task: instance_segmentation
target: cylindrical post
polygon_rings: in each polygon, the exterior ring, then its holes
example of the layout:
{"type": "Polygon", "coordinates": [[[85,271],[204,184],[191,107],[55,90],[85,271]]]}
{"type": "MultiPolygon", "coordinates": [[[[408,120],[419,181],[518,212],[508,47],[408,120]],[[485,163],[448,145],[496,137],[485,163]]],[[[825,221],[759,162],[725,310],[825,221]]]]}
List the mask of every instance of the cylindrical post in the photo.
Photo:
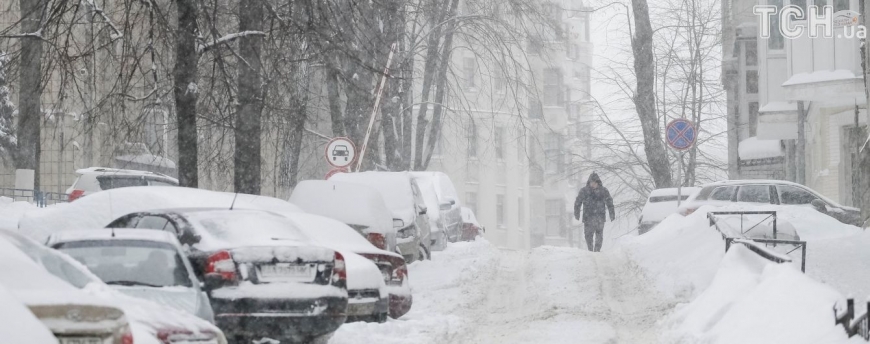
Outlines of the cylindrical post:
{"type": "Polygon", "coordinates": [[[801,268],[802,272],[804,272],[805,274],[806,260],[806,250],[807,252],[806,242],[804,242],[803,245],[802,253],[801,268]]]}

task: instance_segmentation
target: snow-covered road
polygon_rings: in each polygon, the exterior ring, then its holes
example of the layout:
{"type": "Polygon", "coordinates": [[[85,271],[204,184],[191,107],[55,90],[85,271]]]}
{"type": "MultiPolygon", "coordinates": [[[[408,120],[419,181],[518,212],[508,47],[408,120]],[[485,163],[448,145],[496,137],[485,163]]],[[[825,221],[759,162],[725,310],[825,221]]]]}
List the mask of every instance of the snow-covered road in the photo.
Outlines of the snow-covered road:
{"type": "Polygon", "coordinates": [[[410,270],[415,299],[412,311],[400,320],[392,320],[385,324],[352,323],[342,326],[330,343],[613,343],[656,343],[660,335],[655,322],[675,305],[661,299],[624,255],[601,253],[595,254],[582,250],[566,248],[544,247],[526,251],[501,250],[484,241],[451,245],[445,252],[436,252],[432,261],[413,263],[410,270]]]}

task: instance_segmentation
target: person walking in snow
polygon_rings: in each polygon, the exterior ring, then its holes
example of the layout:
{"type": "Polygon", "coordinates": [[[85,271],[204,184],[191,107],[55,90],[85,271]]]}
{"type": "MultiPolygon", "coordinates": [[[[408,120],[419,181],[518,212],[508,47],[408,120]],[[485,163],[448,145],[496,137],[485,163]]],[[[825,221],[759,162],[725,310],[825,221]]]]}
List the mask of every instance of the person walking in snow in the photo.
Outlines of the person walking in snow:
{"type": "Polygon", "coordinates": [[[606,218],[606,212],[609,213],[611,223],[615,220],[615,212],[612,198],[608,190],[603,186],[600,178],[594,171],[590,176],[585,187],[580,190],[574,205],[574,215],[575,219],[579,220],[581,211],[583,212],[583,218],[585,238],[589,251],[600,252],[603,240],[603,229],[606,218]]]}

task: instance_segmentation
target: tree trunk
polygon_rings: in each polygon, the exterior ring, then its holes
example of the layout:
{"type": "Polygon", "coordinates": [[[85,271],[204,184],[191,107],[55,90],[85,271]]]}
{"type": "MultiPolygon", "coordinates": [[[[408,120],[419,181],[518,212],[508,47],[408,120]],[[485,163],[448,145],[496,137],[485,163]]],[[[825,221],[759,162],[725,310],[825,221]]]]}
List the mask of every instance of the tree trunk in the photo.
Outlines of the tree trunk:
{"type": "MultiPolygon", "coordinates": [[[[19,75],[20,89],[18,93],[19,113],[17,132],[18,141],[15,163],[17,169],[29,169],[34,170],[34,188],[39,189],[40,185],[41,127],[42,120],[41,107],[42,84],[41,67],[43,44],[41,37],[28,37],[21,38],[21,45],[19,75]]],[[[41,34],[41,20],[46,2],[45,0],[20,0],[19,5],[22,18],[21,34],[41,34]]]]}
{"type": "Polygon", "coordinates": [[[671,187],[673,184],[667,155],[661,135],[661,129],[658,122],[655,109],[655,67],[653,53],[653,32],[651,26],[647,0],[631,0],[632,4],[635,26],[635,33],[631,43],[634,57],[634,67],[637,80],[637,88],[634,101],[643,130],[645,152],[656,188],[671,187]]]}
{"type": "Polygon", "coordinates": [[[295,188],[298,182],[298,163],[299,163],[306,116],[305,105],[303,100],[295,109],[297,111],[291,116],[290,133],[288,140],[287,154],[289,157],[288,161],[289,175],[289,189],[295,188]]]}
{"type": "MultiPolygon", "coordinates": [[[[235,191],[248,194],[259,194],[261,186],[261,119],[264,101],[264,90],[261,78],[261,57],[263,37],[258,35],[250,35],[239,38],[238,89],[238,101],[234,129],[234,181],[235,191]]],[[[262,1],[242,1],[239,5],[239,31],[262,31],[264,19],[264,6],[262,1]]]]}
{"type": "Polygon", "coordinates": [[[447,1],[432,0],[430,4],[430,9],[431,13],[430,20],[431,25],[435,25],[429,34],[427,45],[426,59],[424,66],[421,97],[417,118],[414,146],[413,170],[421,170],[423,163],[423,153],[425,142],[425,137],[426,129],[429,123],[427,119],[428,103],[432,85],[436,78],[437,64],[439,57],[439,50],[441,31],[441,27],[439,24],[445,16],[448,8],[441,8],[447,1]]]}
{"type": "MultiPolygon", "coordinates": [[[[446,30],[443,46],[441,50],[439,70],[436,78],[437,84],[434,102],[433,116],[426,148],[424,161],[418,170],[426,170],[431,159],[432,153],[436,144],[440,137],[443,124],[442,120],[444,107],[443,105],[446,100],[447,84],[447,72],[450,66],[453,36],[453,33],[458,21],[454,19],[450,21],[446,30]]],[[[459,0],[451,0],[447,18],[454,18],[456,14],[456,10],[458,6],[459,0]]]]}
{"type": "Polygon", "coordinates": [[[339,72],[336,66],[333,65],[332,58],[327,58],[331,61],[327,63],[327,69],[325,77],[327,90],[328,104],[331,120],[331,124],[334,137],[342,137],[347,135],[345,130],[344,119],[341,110],[341,100],[338,82],[339,72]]]}
{"type": "Polygon", "coordinates": [[[177,0],[177,13],[178,25],[176,43],[176,59],[173,72],[174,82],[174,95],[177,120],[178,169],[179,185],[187,187],[198,188],[198,137],[196,123],[196,114],[198,95],[197,79],[198,75],[198,55],[196,51],[196,44],[198,8],[197,0],[177,0]]]}

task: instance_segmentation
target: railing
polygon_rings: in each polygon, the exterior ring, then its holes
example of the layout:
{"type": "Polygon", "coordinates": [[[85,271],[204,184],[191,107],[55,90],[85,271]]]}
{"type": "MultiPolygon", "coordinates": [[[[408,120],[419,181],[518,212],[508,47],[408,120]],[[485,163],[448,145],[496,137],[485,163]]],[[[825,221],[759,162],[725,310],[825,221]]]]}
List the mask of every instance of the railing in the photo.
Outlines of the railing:
{"type": "Polygon", "coordinates": [[[68,202],[68,195],[63,193],[51,192],[46,192],[37,190],[29,189],[0,188],[0,196],[8,197],[13,199],[13,201],[23,201],[33,203],[39,207],[43,207],[54,204],[68,202]]]}
{"type": "Polygon", "coordinates": [[[785,263],[793,261],[789,254],[801,248],[801,271],[805,273],[806,265],[806,253],[807,245],[806,241],[777,239],[777,215],[775,211],[733,211],[731,212],[710,212],[706,215],[710,221],[710,225],[714,227],[721,235],[725,243],[725,250],[728,251],[733,243],[741,244],[762,257],[776,263],[785,263]],[[739,233],[741,237],[731,237],[723,231],[716,217],[720,215],[741,215],[740,228],[739,233]],[[763,223],[766,219],[772,219],[772,227],[773,239],[755,238],[745,237],[746,234],[763,223]],[[747,229],[746,230],[744,225],[744,215],[769,215],[747,229]],[[796,247],[788,252],[782,253],[768,249],[766,245],[771,245],[776,248],[779,245],[792,245],[796,247]]]}
{"type": "Polygon", "coordinates": [[[837,306],[834,305],[833,310],[836,325],[842,325],[849,337],[859,336],[862,339],[870,341],[870,315],[870,301],[867,302],[867,309],[863,315],[858,315],[856,318],[854,299],[847,299],[847,310],[842,314],[838,314],[837,306]]]}

